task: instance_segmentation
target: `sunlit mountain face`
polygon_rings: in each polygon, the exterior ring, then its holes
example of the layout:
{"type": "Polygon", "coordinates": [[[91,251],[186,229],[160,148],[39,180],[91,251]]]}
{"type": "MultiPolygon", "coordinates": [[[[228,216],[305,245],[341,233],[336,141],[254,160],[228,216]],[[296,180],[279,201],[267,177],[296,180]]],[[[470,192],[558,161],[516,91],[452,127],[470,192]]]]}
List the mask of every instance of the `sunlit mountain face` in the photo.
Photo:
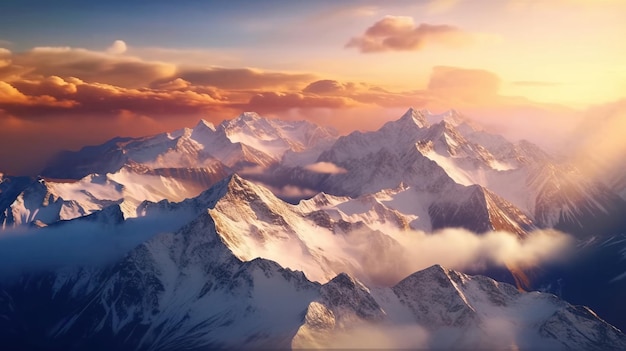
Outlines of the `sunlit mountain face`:
{"type": "Polygon", "coordinates": [[[486,1],[479,7],[468,1],[294,1],[110,2],[99,4],[35,1],[0,4],[0,345],[8,350],[112,350],[305,349],[360,348],[407,349],[626,350],[626,236],[626,144],[620,134],[626,127],[624,48],[613,39],[626,35],[622,17],[626,5],[619,1],[486,1]]]}

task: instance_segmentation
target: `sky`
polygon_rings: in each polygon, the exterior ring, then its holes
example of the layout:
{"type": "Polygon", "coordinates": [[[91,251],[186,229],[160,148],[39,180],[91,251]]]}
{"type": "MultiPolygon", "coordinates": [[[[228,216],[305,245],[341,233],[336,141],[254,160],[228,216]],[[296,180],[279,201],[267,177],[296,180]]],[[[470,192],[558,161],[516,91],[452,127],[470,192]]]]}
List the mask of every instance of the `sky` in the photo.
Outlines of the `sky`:
{"type": "MultiPolygon", "coordinates": [[[[607,128],[591,131],[597,119],[607,126],[620,126],[626,114],[626,47],[621,39],[626,37],[626,0],[398,0],[376,1],[365,0],[171,1],[57,1],[9,0],[0,2],[0,172],[35,175],[60,150],[101,143],[115,136],[141,136],[195,125],[200,118],[217,123],[249,110],[284,119],[304,119],[335,127],[341,132],[375,129],[388,120],[395,119],[411,106],[439,112],[453,108],[512,138],[527,138],[549,147],[585,133],[586,147],[600,139],[604,150],[615,148],[606,138],[607,128]]],[[[616,128],[608,128],[618,139],[616,128]]]]}

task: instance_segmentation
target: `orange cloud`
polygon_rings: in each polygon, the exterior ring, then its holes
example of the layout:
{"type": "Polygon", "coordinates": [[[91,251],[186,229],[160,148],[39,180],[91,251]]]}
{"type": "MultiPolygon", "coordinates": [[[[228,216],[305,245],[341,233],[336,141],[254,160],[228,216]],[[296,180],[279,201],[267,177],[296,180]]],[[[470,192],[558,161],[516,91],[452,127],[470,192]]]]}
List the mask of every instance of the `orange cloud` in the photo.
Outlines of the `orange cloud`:
{"type": "Polygon", "coordinates": [[[315,78],[313,74],[299,73],[269,72],[247,68],[211,68],[209,69],[184,69],[177,73],[177,77],[196,85],[217,87],[224,89],[256,89],[279,88],[286,88],[290,89],[302,87],[315,78]]]}
{"type": "Polygon", "coordinates": [[[415,51],[423,49],[426,45],[437,44],[456,47],[471,41],[471,36],[467,33],[456,27],[448,25],[435,25],[423,23],[416,26],[414,21],[411,17],[399,16],[386,16],[368,28],[364,34],[360,36],[352,38],[346,45],[347,48],[356,48],[364,53],[369,53],[389,51],[415,51]]]}
{"type": "Polygon", "coordinates": [[[169,90],[182,90],[190,87],[191,83],[181,78],[175,78],[175,79],[167,81],[155,82],[151,85],[154,87],[158,89],[169,90]]]}
{"type": "Polygon", "coordinates": [[[355,106],[356,102],[348,98],[337,96],[318,96],[299,93],[264,92],[252,96],[246,107],[252,110],[262,112],[272,112],[283,111],[295,108],[328,108],[337,109],[355,106]]]}
{"type": "Polygon", "coordinates": [[[303,89],[302,93],[323,96],[339,96],[350,99],[357,103],[374,106],[391,107],[421,106],[432,99],[427,91],[418,91],[392,92],[380,87],[371,85],[364,83],[346,82],[342,82],[326,79],[313,82],[303,89]]]}
{"type": "Polygon", "coordinates": [[[0,82],[0,87],[7,86],[13,89],[4,89],[6,98],[0,98],[0,107],[12,114],[25,118],[32,118],[43,119],[50,115],[78,115],[86,118],[93,114],[100,115],[104,113],[116,113],[121,110],[126,110],[155,117],[205,113],[219,108],[224,102],[211,95],[190,90],[178,90],[170,91],[151,89],[132,89],[101,83],[88,83],[75,79],[66,81],[59,77],[53,76],[38,82],[30,81],[25,81],[13,83],[22,90],[20,91],[5,83],[0,82]],[[33,95],[24,95],[21,91],[27,92],[33,95]],[[57,107],[72,107],[62,109],[57,107]]]}
{"type": "Polygon", "coordinates": [[[299,92],[316,77],[311,74],[297,74],[282,72],[268,72],[246,68],[238,69],[215,68],[207,69],[190,68],[180,69],[171,65],[122,56],[69,48],[38,48],[27,52],[14,54],[7,50],[0,51],[0,57],[9,64],[0,68],[0,140],[12,148],[0,148],[0,170],[15,174],[35,174],[53,154],[63,149],[75,149],[84,145],[97,144],[116,136],[138,136],[192,126],[201,118],[217,122],[235,116],[249,104],[261,111],[283,111],[293,108],[314,108],[320,106],[336,109],[356,103],[341,97],[319,97],[299,92]],[[286,91],[266,93],[267,89],[277,89],[286,91]]]}
{"type": "Polygon", "coordinates": [[[326,79],[324,80],[319,80],[309,84],[302,91],[306,93],[311,93],[323,95],[330,94],[342,94],[354,90],[354,83],[342,83],[335,80],[326,79]]]}
{"type": "Polygon", "coordinates": [[[307,73],[271,72],[247,68],[217,68],[177,67],[162,63],[145,61],[135,58],[64,47],[34,48],[36,49],[14,55],[7,51],[11,61],[4,73],[11,74],[11,78],[5,78],[0,107],[17,118],[28,119],[44,119],[48,116],[78,116],[88,118],[127,111],[152,118],[172,118],[183,115],[193,115],[198,118],[208,113],[227,112],[238,113],[237,109],[256,110],[260,112],[283,112],[292,109],[342,109],[365,105],[400,106],[416,105],[414,93],[394,93],[364,83],[340,82],[333,80],[317,80],[315,75],[307,73]]]}
{"type": "MultiPolygon", "coordinates": [[[[153,81],[173,75],[177,69],[174,65],[160,62],[151,62],[135,58],[67,47],[38,47],[29,51],[12,55],[12,73],[33,78],[38,78],[51,76],[70,77],[78,77],[82,80],[89,82],[97,82],[126,87],[144,87],[153,81]]],[[[1,71],[0,72],[0,79],[3,79],[1,71]]]]}
{"type": "Polygon", "coordinates": [[[66,100],[58,100],[50,95],[30,96],[25,95],[9,83],[0,81],[0,107],[4,107],[6,109],[13,107],[34,106],[41,105],[39,106],[60,107],[65,108],[75,106],[75,102],[66,100]]]}

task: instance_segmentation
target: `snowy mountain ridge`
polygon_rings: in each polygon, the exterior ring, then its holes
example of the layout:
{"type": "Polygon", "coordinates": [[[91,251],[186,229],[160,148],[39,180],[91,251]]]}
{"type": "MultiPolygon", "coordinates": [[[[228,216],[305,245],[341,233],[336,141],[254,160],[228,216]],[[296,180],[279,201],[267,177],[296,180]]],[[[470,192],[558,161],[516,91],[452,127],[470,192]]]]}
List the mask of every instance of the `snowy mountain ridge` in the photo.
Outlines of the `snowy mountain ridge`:
{"type": "MultiPolygon", "coordinates": [[[[308,193],[323,192],[335,195],[357,197],[406,184],[424,192],[422,203],[429,198],[447,197],[445,193],[467,192],[463,187],[481,186],[498,199],[486,212],[499,217],[505,211],[513,226],[527,230],[533,227],[554,227],[584,236],[589,232],[609,230],[620,223],[619,212],[626,207],[626,202],[601,183],[590,181],[573,166],[556,160],[531,143],[524,141],[512,143],[497,134],[490,134],[454,110],[441,114],[435,114],[410,108],[399,120],[387,122],[378,131],[353,133],[337,138],[336,132],[304,121],[294,122],[264,118],[250,111],[216,126],[202,120],[194,127],[145,138],[118,138],[104,144],[63,155],[44,172],[47,178],[30,180],[29,186],[24,186],[24,180],[11,181],[12,177],[4,177],[3,187],[8,188],[11,183],[18,183],[0,195],[4,228],[37,220],[48,224],[60,219],[70,219],[96,211],[111,203],[120,203],[126,217],[135,217],[137,205],[144,200],[157,201],[164,199],[176,201],[195,196],[228,174],[240,171],[259,181],[280,189],[286,186],[307,189],[308,193]],[[319,173],[308,168],[311,164],[331,164],[346,172],[319,173]]],[[[460,225],[475,231],[478,226],[460,218],[453,224],[443,222],[443,226],[460,225]]],[[[416,212],[420,207],[442,206],[426,203],[411,211],[416,212]]],[[[432,213],[442,212],[433,208],[432,213]]],[[[497,229],[493,222],[490,229],[497,229]]]]}
{"type": "MultiPolygon", "coordinates": [[[[377,330],[381,338],[370,341],[381,347],[445,348],[453,346],[534,349],[541,347],[564,349],[583,347],[589,349],[623,348],[626,344],[626,336],[587,309],[570,305],[549,294],[521,293],[512,286],[479,276],[469,276],[437,265],[412,274],[389,287],[369,288],[351,275],[330,273],[323,283],[310,282],[311,268],[302,260],[306,273],[294,271],[291,262],[277,263],[266,256],[280,259],[285,255],[274,249],[264,252],[259,246],[299,238],[304,255],[313,255],[324,229],[329,237],[344,236],[349,223],[310,216],[311,201],[295,206],[282,202],[268,190],[232,175],[195,198],[178,203],[143,203],[143,217],[131,219],[116,218],[115,232],[142,219],[160,219],[166,214],[188,213],[189,222],[179,221],[181,227],[153,235],[116,261],[100,267],[68,266],[32,274],[0,283],[0,337],[8,345],[45,345],[57,348],[123,349],[158,350],[222,348],[326,348],[335,345],[339,338],[358,348],[359,338],[351,338],[366,330],[377,330]],[[416,339],[388,341],[399,335],[396,329],[424,336],[416,339]],[[305,223],[318,225],[316,232],[304,227],[305,223]],[[230,227],[237,224],[249,227],[243,231],[230,227]]],[[[388,235],[373,232],[376,236],[366,238],[369,243],[393,242],[388,235]]],[[[71,226],[82,219],[75,219],[55,226],[71,226]]],[[[51,231],[52,227],[37,230],[51,231]]]]}

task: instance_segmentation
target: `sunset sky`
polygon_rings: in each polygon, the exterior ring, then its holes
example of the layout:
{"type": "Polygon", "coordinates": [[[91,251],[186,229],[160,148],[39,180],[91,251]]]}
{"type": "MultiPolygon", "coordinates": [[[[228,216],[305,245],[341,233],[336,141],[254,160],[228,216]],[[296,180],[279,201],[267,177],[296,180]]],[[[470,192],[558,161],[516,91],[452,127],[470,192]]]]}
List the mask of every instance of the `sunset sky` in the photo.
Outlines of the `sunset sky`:
{"type": "Polygon", "coordinates": [[[215,122],[254,110],[266,116],[290,119],[308,119],[346,132],[356,129],[374,129],[387,120],[398,118],[409,106],[441,111],[453,108],[513,137],[562,137],[587,125],[591,112],[604,111],[620,127],[626,108],[626,20],[626,0],[418,0],[202,1],[49,1],[11,0],[0,3],[0,172],[35,174],[56,151],[102,142],[114,136],[140,136],[196,124],[200,117],[215,122]]]}

